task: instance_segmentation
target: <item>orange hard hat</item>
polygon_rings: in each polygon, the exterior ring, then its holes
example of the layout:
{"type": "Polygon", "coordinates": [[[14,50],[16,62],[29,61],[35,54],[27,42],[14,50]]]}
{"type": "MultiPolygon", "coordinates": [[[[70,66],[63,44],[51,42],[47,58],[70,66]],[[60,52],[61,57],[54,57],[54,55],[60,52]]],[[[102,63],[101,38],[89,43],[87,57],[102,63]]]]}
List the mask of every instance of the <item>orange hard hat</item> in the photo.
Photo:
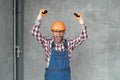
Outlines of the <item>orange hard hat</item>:
{"type": "Polygon", "coordinates": [[[58,21],[54,21],[52,24],[50,29],[53,31],[55,30],[56,31],[65,31],[66,29],[64,22],[63,22],[59,20],[58,21]]]}

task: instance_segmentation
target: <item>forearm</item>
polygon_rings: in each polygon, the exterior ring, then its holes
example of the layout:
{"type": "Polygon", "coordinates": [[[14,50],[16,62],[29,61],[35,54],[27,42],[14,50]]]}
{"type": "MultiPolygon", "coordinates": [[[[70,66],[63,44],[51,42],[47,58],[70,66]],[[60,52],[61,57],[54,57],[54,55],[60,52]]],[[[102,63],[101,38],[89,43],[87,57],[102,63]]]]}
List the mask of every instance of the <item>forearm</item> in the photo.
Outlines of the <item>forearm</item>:
{"type": "Polygon", "coordinates": [[[44,17],[46,15],[41,13],[45,11],[45,9],[41,9],[39,12],[39,13],[36,20],[34,25],[32,31],[31,31],[33,36],[34,36],[36,39],[39,34],[40,36],[40,31],[41,21],[42,17],[44,17]]]}
{"type": "Polygon", "coordinates": [[[32,30],[31,32],[33,36],[39,43],[43,44],[45,41],[46,40],[44,36],[41,34],[40,29],[41,25],[41,21],[36,20],[32,30]]]}
{"type": "Polygon", "coordinates": [[[86,40],[88,37],[87,30],[87,26],[83,26],[85,27],[83,28],[82,29],[78,37],[77,37],[73,40],[72,44],[76,44],[73,46],[76,47],[82,44],[84,40],[86,40]]]}
{"type": "Polygon", "coordinates": [[[81,27],[82,27],[82,30],[78,37],[77,39],[76,37],[76,44],[77,46],[81,44],[82,44],[83,41],[87,39],[88,36],[87,31],[87,26],[86,26],[82,17],[82,14],[80,12],[81,17],[77,18],[79,22],[81,27]]]}
{"type": "Polygon", "coordinates": [[[79,36],[78,36],[71,40],[69,40],[69,46],[68,44],[69,48],[69,52],[71,52],[71,51],[75,49],[73,48],[75,48],[83,43],[88,37],[87,30],[87,26],[82,26],[82,30],[80,30],[79,36]]]}
{"type": "Polygon", "coordinates": [[[32,30],[32,32],[31,30],[32,34],[37,41],[42,44],[42,45],[47,44],[48,41],[46,37],[44,37],[41,33],[40,26],[41,28],[41,20],[43,16],[44,18],[45,14],[46,16],[45,9],[41,9],[39,12],[39,14],[36,20],[32,30]]]}
{"type": "Polygon", "coordinates": [[[40,35],[40,25],[41,25],[39,21],[37,20],[36,20],[34,25],[31,31],[32,34],[35,39],[39,39],[38,38],[40,35]]]}
{"type": "Polygon", "coordinates": [[[83,40],[86,40],[88,37],[87,30],[87,26],[84,25],[80,34],[80,38],[83,40]]]}

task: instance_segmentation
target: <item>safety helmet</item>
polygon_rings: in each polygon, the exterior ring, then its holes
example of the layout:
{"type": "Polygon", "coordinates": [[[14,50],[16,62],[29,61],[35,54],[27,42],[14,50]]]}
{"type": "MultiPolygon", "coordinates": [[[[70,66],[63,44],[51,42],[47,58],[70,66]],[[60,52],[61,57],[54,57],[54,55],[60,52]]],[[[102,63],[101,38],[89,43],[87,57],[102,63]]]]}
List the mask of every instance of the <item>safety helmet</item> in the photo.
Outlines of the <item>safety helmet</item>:
{"type": "Polygon", "coordinates": [[[50,26],[51,31],[65,31],[66,29],[64,22],[63,22],[59,20],[58,21],[54,21],[51,26],[51,28],[50,26]]]}

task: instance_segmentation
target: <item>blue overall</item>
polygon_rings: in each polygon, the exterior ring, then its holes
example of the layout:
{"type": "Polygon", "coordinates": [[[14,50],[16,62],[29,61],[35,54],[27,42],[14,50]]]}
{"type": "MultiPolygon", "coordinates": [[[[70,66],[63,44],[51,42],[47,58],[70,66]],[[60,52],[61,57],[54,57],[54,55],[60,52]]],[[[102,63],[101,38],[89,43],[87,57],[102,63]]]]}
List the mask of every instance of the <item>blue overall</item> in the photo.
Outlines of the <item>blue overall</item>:
{"type": "Polygon", "coordinates": [[[70,71],[69,60],[68,56],[67,43],[65,39],[64,44],[64,46],[65,48],[63,52],[56,51],[54,48],[54,44],[55,46],[54,42],[52,43],[51,54],[50,62],[48,68],[46,68],[45,73],[45,80],[71,80],[70,71]]]}

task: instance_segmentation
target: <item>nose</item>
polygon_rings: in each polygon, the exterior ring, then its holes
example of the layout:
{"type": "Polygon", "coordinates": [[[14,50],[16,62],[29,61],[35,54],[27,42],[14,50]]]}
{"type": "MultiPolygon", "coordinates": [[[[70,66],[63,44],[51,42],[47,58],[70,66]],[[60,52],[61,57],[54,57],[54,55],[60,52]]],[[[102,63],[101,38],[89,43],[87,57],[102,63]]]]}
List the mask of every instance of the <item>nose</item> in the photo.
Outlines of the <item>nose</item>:
{"type": "Polygon", "coordinates": [[[60,34],[62,33],[59,31],[55,33],[60,34]]]}

